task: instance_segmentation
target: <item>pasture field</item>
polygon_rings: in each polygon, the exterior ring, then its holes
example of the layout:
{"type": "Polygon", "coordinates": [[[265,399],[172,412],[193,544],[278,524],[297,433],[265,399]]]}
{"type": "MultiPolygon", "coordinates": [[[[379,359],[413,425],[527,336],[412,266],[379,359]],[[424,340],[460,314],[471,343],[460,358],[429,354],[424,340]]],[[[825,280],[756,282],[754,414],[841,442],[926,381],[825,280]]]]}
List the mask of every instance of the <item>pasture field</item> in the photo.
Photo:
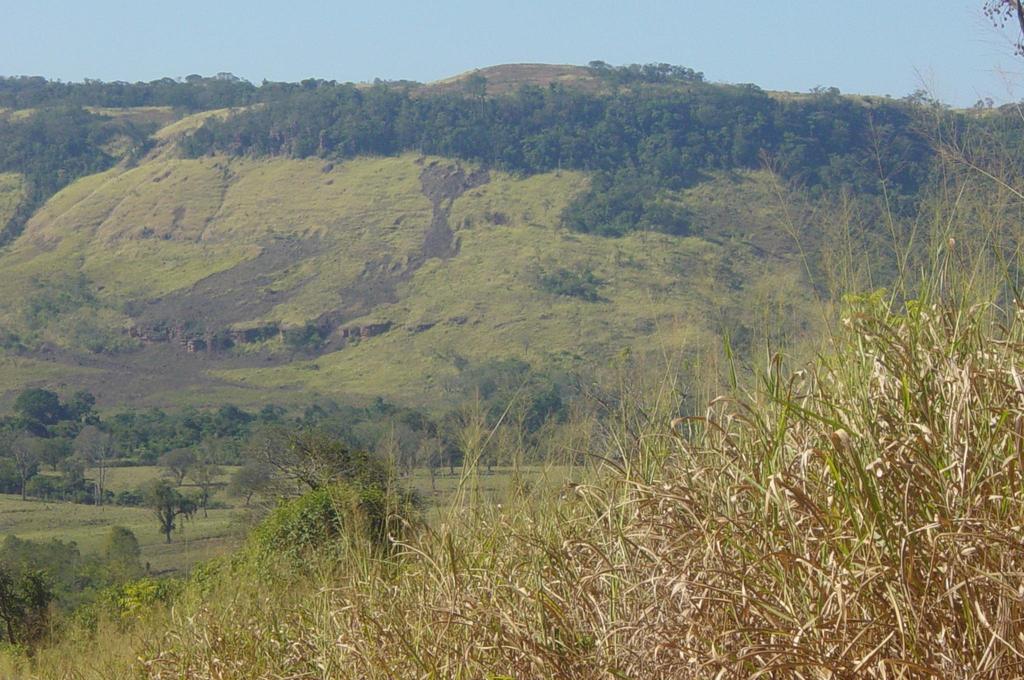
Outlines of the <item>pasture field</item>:
{"type": "MultiPolygon", "coordinates": [[[[30,499],[23,502],[18,495],[0,495],[0,538],[8,534],[35,541],[61,540],[75,542],[84,555],[101,551],[112,526],[122,526],[134,532],[142,549],[142,562],[150,564],[151,572],[159,574],[187,571],[194,564],[225,554],[240,545],[252,520],[267,505],[256,498],[248,509],[241,500],[228,497],[222,487],[212,497],[213,506],[205,518],[200,510],[190,521],[180,522],[170,544],[166,543],[150,510],[142,507],[97,506],[30,499]]],[[[424,520],[433,525],[443,522],[462,489],[462,500],[469,503],[474,496],[490,503],[506,503],[516,486],[512,467],[495,466],[490,473],[483,469],[475,478],[456,468],[453,475],[447,467],[438,470],[432,483],[429,469],[419,468],[399,482],[416,491],[423,502],[424,520]]],[[[578,480],[583,473],[583,468],[533,465],[520,467],[518,488],[536,491],[558,487],[571,480],[578,480]]],[[[114,492],[137,489],[164,473],[159,466],[111,467],[107,473],[107,488],[114,492]]],[[[225,484],[237,467],[225,466],[220,482],[225,484]]],[[[181,487],[186,492],[193,488],[187,483],[181,487]]],[[[87,476],[95,479],[95,471],[90,469],[87,476]]]]}
{"type": "Polygon", "coordinates": [[[528,493],[547,491],[581,479],[585,473],[584,467],[557,465],[529,465],[519,468],[519,484],[515,484],[516,476],[513,468],[506,466],[495,466],[491,472],[482,469],[476,477],[463,474],[461,468],[456,468],[454,475],[446,468],[439,469],[432,483],[429,469],[419,468],[400,482],[415,491],[423,502],[424,519],[431,524],[443,522],[459,498],[460,488],[462,492],[462,505],[473,503],[474,494],[481,500],[494,504],[507,503],[517,487],[528,493]]]}
{"type": "MultiPolygon", "coordinates": [[[[224,554],[239,545],[244,535],[247,513],[244,509],[231,507],[233,499],[226,498],[222,488],[212,495],[212,504],[219,506],[209,509],[206,518],[200,510],[190,521],[179,522],[171,543],[167,544],[151,511],[145,507],[97,506],[32,499],[22,501],[18,495],[0,495],[0,536],[12,534],[24,539],[36,541],[58,540],[75,542],[84,555],[101,551],[112,526],[122,526],[131,530],[139,540],[143,564],[149,563],[151,572],[159,574],[184,571],[194,564],[224,554]]],[[[106,488],[115,493],[138,489],[164,473],[159,466],[108,467],[106,488]]],[[[219,482],[225,485],[236,467],[224,466],[219,482]]],[[[86,476],[95,480],[97,470],[89,469],[86,476]]],[[[187,483],[181,487],[186,493],[195,487],[187,483]]]]}
{"type": "MultiPolygon", "coordinates": [[[[111,467],[107,469],[106,488],[114,493],[138,489],[153,479],[160,478],[163,474],[164,468],[157,466],[130,466],[128,467],[111,467]]],[[[234,466],[221,466],[223,472],[216,480],[218,484],[226,485],[231,476],[238,468],[234,466]]],[[[214,495],[214,500],[230,503],[230,499],[225,498],[222,489],[214,495]]],[[[95,479],[98,471],[94,468],[88,468],[85,475],[91,479],[95,479]]],[[[187,480],[181,487],[186,491],[194,487],[187,480]]]]}
{"type": "Polygon", "coordinates": [[[100,551],[112,526],[122,526],[131,530],[139,540],[143,564],[149,563],[151,572],[159,574],[187,570],[191,565],[223,554],[239,544],[242,536],[242,518],[240,513],[232,509],[211,509],[205,519],[200,511],[191,521],[180,522],[170,544],[166,544],[150,509],[136,507],[100,506],[33,500],[22,501],[17,495],[0,495],[0,536],[10,534],[32,541],[62,540],[75,542],[84,555],[100,551]]]}

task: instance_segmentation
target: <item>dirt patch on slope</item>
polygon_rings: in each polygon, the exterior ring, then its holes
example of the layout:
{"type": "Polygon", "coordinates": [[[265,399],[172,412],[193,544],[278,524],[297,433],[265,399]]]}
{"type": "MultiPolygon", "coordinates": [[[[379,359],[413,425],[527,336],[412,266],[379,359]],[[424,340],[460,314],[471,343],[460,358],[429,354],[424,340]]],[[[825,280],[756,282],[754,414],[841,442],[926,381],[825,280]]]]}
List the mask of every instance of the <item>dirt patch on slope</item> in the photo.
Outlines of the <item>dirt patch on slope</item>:
{"type": "MultiPolygon", "coordinates": [[[[323,252],[326,244],[317,239],[283,239],[267,242],[256,257],[200,280],[190,287],[153,300],[137,300],[126,308],[134,323],[128,332],[141,343],[139,350],[114,356],[57,351],[42,352],[32,358],[91,369],[95,372],[75,379],[75,383],[95,393],[102,403],[155,404],[176,392],[225,389],[248,390],[247,386],[211,375],[210,370],[276,365],[337,350],[354,338],[365,339],[390,331],[394,324],[385,318],[352,326],[351,320],[373,314],[379,307],[399,301],[398,286],[409,279],[431,258],[449,259],[459,254],[459,241],[449,222],[453,203],[467,191],[491,181],[487,169],[467,170],[457,163],[437,161],[423,164],[420,176],[422,194],[432,203],[431,221],[423,233],[422,245],[404,258],[393,252],[382,252],[365,262],[356,282],[337,291],[337,306],[310,320],[326,340],[318,349],[302,352],[267,350],[238,355],[226,351],[234,345],[261,341],[284,333],[287,329],[272,321],[247,328],[245,324],[267,316],[275,307],[299,294],[315,275],[282,288],[280,283],[288,269],[323,252]]],[[[187,205],[174,208],[174,222],[187,219],[187,205]]]]}
{"type": "MultiPolygon", "coordinates": [[[[262,316],[300,291],[304,281],[286,291],[271,287],[280,272],[320,252],[323,246],[319,240],[280,240],[266,245],[258,256],[225,271],[208,276],[186,290],[176,292],[146,304],[133,315],[141,327],[186,325],[198,332],[215,332],[262,316]]],[[[365,263],[357,283],[338,292],[343,305],[334,310],[325,310],[324,316],[337,323],[369,313],[376,307],[397,301],[396,286],[409,278],[430,258],[450,258],[458,253],[458,242],[449,224],[453,202],[467,191],[490,181],[489,173],[483,169],[467,172],[459,163],[447,164],[435,161],[423,169],[420,177],[423,193],[432,203],[432,218],[419,253],[410,257],[404,265],[386,253],[365,263]]]]}
{"type": "Polygon", "coordinates": [[[419,252],[409,257],[404,265],[387,254],[377,259],[366,262],[358,280],[354,285],[339,291],[340,298],[347,301],[342,307],[326,312],[317,321],[328,319],[335,325],[371,313],[377,306],[398,302],[397,285],[410,279],[430,258],[448,259],[458,254],[459,244],[449,223],[453,202],[469,190],[487,183],[491,180],[486,168],[468,172],[459,164],[433,161],[420,172],[422,192],[432,204],[432,217],[419,252]]]}
{"type": "Polygon", "coordinates": [[[133,314],[140,326],[176,325],[189,324],[197,330],[217,331],[226,328],[232,324],[257,318],[291,297],[301,286],[288,290],[278,290],[271,287],[276,278],[274,274],[315,255],[322,248],[319,240],[280,240],[264,246],[260,254],[227,270],[206,277],[188,289],[176,292],[150,302],[133,314]]]}
{"type": "MultiPolygon", "coordinates": [[[[435,161],[423,169],[420,178],[423,193],[431,202],[433,211],[431,225],[427,232],[422,249],[422,261],[435,257],[445,259],[452,257],[458,252],[458,245],[448,221],[454,201],[470,189],[486,184],[491,180],[487,169],[478,169],[468,173],[458,164],[443,164],[435,161]]],[[[422,265],[421,261],[416,268],[422,265]]]]}
{"type": "MultiPolygon", "coordinates": [[[[262,341],[288,330],[273,321],[246,328],[244,324],[265,316],[278,305],[297,295],[312,278],[297,282],[286,289],[276,287],[288,268],[319,254],[325,246],[318,240],[278,240],[265,245],[259,255],[230,269],[208,276],[190,287],[155,300],[137,302],[130,311],[135,323],[129,332],[143,343],[144,349],[113,362],[91,357],[86,363],[104,372],[91,382],[103,393],[115,386],[136,398],[148,392],[226,385],[206,374],[207,369],[287,363],[293,357],[289,354],[263,353],[235,356],[226,351],[235,345],[262,341]]],[[[366,262],[356,282],[337,291],[338,305],[309,320],[325,340],[311,355],[334,351],[345,346],[352,337],[368,338],[389,331],[393,323],[384,319],[360,326],[347,326],[352,319],[368,316],[381,306],[398,302],[398,286],[409,279],[431,258],[449,259],[459,253],[459,242],[449,223],[453,203],[467,191],[491,181],[486,169],[468,171],[457,163],[434,161],[425,166],[420,173],[422,192],[432,204],[432,219],[424,234],[421,248],[403,260],[385,252],[366,262]]]]}

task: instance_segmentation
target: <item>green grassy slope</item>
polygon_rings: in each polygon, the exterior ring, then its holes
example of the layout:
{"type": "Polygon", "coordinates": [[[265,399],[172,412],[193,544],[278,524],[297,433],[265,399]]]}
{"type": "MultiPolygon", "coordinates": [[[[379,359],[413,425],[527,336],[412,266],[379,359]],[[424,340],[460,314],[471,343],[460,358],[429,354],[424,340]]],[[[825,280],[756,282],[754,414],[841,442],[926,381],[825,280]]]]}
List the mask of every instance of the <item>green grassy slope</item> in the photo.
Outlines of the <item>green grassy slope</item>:
{"type": "Polygon", "coordinates": [[[541,367],[575,368],[608,362],[623,351],[659,355],[669,346],[674,360],[690,363],[726,335],[743,344],[766,332],[765,322],[793,337],[805,333],[813,301],[793,238],[802,216],[798,197],[781,197],[765,173],[724,174],[676,196],[695,216],[690,237],[637,233],[617,240],[573,233],[560,228],[560,212],[588,183],[581,173],[561,172],[524,178],[415,155],[358,159],[333,165],[317,160],[174,157],[173,140],[179,129],[196,123],[186,117],[155,135],[160,144],[142,163],[83,178],[54,196],[29,222],[21,238],[0,254],[0,324],[22,340],[0,363],[0,392],[6,400],[28,384],[94,389],[103,403],[202,404],[228,399],[244,403],[305,400],[313,393],[351,398],[387,397],[430,403],[466,363],[516,356],[541,367]],[[179,339],[142,346],[127,330],[179,327],[196,337],[271,325],[281,332],[311,322],[325,326],[325,342],[318,352],[297,352],[275,336],[258,342],[189,355],[179,339]],[[590,271],[599,279],[596,302],[551,291],[541,281],[564,270],[577,274],[590,271]],[[343,329],[390,323],[386,333],[354,340],[341,338],[343,329]]]}
{"type": "MultiPolygon", "coordinates": [[[[461,252],[455,259],[430,261],[399,289],[399,301],[377,307],[373,317],[390,320],[398,326],[393,332],[312,360],[263,369],[246,368],[223,371],[222,376],[262,387],[306,387],[322,393],[341,391],[367,396],[382,393],[407,399],[435,393],[457,373],[457,363],[515,356],[545,365],[575,368],[586,362],[605,363],[626,349],[641,353],[697,354],[732,328],[733,319],[758,320],[782,307],[804,311],[812,303],[793,255],[763,258],[741,245],[711,236],[711,232],[739,226],[713,221],[728,218],[708,207],[708,235],[718,243],[699,236],[680,238],[656,234],[639,234],[616,240],[576,234],[553,228],[560,209],[580,178],[539,176],[526,180],[500,177],[459,199],[453,209],[453,222],[460,225],[461,252]],[[590,269],[604,282],[597,303],[547,292],[536,284],[540,274],[560,268],[590,269]],[[508,222],[498,227],[486,218],[500,212],[508,222]]],[[[778,219],[769,205],[764,176],[753,175],[737,180],[722,180],[718,191],[730,191],[737,203],[760,206],[758,218],[778,219]]]]}
{"type": "Polygon", "coordinates": [[[23,184],[20,175],[13,173],[0,173],[0,224],[5,224],[13,215],[23,196],[23,184]]]}

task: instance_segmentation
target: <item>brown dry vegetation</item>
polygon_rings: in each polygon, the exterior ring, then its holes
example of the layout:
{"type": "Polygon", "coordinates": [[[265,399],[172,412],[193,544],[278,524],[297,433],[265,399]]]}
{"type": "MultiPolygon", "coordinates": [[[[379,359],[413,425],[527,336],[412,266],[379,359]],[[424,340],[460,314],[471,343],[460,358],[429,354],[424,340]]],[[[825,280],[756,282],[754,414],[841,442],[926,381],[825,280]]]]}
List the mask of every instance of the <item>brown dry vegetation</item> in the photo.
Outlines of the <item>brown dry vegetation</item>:
{"type": "MultiPolygon", "coordinates": [[[[192,584],[173,610],[137,624],[130,636],[102,639],[111,648],[68,671],[68,645],[43,652],[38,659],[45,677],[263,678],[737,677],[1019,677],[1024,671],[1024,546],[1020,539],[1024,516],[1024,311],[951,297],[959,282],[924,291],[919,300],[900,306],[878,294],[849,300],[832,347],[810,367],[791,373],[773,356],[755,389],[712,401],[701,416],[672,420],[673,389],[629,392],[608,418],[575,422],[576,437],[564,445],[602,463],[588,483],[566,486],[559,495],[520,493],[506,508],[458,502],[444,525],[419,531],[387,558],[354,540],[296,570],[294,563],[270,564],[241,559],[192,584]]],[[[466,442],[483,448],[491,440],[478,430],[466,442]]],[[[953,270],[943,268],[934,280],[949,283],[953,270]]],[[[471,467],[464,488],[475,485],[471,467]]]]}

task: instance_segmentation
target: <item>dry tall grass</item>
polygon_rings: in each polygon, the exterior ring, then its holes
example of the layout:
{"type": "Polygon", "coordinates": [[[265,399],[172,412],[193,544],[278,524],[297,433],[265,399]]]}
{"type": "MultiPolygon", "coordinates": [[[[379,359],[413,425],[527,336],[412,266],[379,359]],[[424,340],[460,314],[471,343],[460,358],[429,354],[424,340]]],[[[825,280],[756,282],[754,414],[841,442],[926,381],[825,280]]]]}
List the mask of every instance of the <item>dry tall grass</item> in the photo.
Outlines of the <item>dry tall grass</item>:
{"type": "MultiPolygon", "coordinates": [[[[833,349],[808,369],[789,374],[773,359],[758,390],[712,403],[703,417],[673,420],[655,404],[631,403],[603,435],[604,468],[590,483],[565,489],[562,499],[521,497],[508,508],[477,506],[410,540],[397,558],[381,559],[353,544],[329,560],[313,561],[301,575],[251,565],[237,568],[211,588],[198,585],[163,619],[135,631],[139,661],[127,667],[52,671],[63,677],[250,678],[536,678],[879,677],[1003,678],[1024,676],[1024,310],[918,301],[896,314],[879,294],[851,301],[833,349]]],[[[40,656],[42,666],[55,663],[56,648],[40,656]]]]}

